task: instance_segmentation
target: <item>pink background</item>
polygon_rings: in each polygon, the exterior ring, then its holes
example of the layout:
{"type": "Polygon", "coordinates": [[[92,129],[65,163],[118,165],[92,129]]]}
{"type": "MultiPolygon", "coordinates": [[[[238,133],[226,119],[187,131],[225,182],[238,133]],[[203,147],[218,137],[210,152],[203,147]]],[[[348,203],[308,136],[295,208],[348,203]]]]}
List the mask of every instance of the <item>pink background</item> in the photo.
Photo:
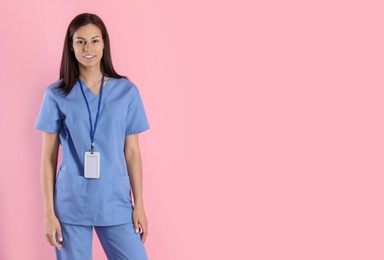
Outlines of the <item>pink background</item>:
{"type": "MultiPolygon", "coordinates": [[[[240,259],[384,259],[383,162],[384,150],[383,95],[384,43],[382,6],[381,1],[207,1],[154,0],[142,1],[72,1],[18,1],[1,1],[0,30],[1,35],[0,140],[0,259],[54,259],[54,249],[45,241],[39,179],[41,144],[41,133],[33,128],[46,86],[57,80],[65,30],[72,17],[82,12],[96,12],[105,22],[110,34],[114,65],[118,72],[131,78],[141,91],[151,128],[140,136],[144,168],[144,197],[149,226],[149,234],[146,244],[149,257],[154,260],[240,259]]],[[[106,259],[96,236],[94,240],[94,259],[106,259]]]]}

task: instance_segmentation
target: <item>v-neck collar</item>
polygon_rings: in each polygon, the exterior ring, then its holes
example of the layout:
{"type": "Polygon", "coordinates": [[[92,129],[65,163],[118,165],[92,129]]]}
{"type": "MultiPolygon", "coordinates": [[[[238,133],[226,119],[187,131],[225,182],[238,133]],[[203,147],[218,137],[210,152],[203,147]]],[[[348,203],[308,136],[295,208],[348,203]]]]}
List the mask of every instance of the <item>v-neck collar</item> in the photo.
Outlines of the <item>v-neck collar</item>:
{"type": "MultiPolygon", "coordinates": [[[[92,100],[98,97],[99,97],[100,91],[100,89],[97,95],[89,88],[83,80],[79,79],[81,82],[83,86],[86,86],[83,88],[86,93],[88,93],[87,96],[92,100]]],[[[111,76],[106,83],[104,83],[103,89],[104,87],[103,92],[104,92],[106,87],[108,86],[110,82],[113,78],[111,76]]]]}

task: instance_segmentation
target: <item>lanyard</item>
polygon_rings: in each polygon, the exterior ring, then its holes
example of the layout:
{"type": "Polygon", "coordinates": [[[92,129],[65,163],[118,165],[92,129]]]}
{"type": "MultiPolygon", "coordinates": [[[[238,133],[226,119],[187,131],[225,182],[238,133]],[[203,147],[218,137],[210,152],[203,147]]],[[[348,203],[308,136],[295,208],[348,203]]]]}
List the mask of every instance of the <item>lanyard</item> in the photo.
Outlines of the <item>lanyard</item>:
{"type": "Polygon", "coordinates": [[[94,128],[92,125],[92,118],[91,113],[87,99],[84,93],[83,86],[80,79],[78,79],[78,81],[80,84],[82,93],[84,97],[87,107],[89,115],[90,126],[91,130],[91,152],[93,155],[94,147],[94,138],[97,126],[99,115],[100,108],[102,97],[103,88],[104,80],[104,76],[103,74],[100,90],[100,94],[98,103],[98,107],[96,116],[94,128]]]}

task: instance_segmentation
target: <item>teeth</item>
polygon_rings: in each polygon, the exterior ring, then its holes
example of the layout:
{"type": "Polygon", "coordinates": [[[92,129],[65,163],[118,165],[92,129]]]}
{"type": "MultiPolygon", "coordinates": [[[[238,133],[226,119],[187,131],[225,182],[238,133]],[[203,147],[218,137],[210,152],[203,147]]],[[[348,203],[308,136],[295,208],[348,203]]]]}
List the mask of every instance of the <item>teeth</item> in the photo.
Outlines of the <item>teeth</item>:
{"type": "Polygon", "coordinates": [[[83,56],[86,58],[93,58],[95,56],[83,56]]]}

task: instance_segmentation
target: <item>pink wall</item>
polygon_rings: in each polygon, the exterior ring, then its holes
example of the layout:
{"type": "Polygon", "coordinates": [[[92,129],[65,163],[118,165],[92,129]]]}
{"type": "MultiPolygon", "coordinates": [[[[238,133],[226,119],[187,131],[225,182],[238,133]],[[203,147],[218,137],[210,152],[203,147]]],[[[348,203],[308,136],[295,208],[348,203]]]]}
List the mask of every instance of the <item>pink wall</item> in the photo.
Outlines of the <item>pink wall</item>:
{"type": "MultiPolygon", "coordinates": [[[[383,26],[382,6],[379,1],[180,1],[173,0],[150,1],[78,1],[16,1],[0,2],[1,56],[0,127],[0,259],[54,259],[54,249],[45,242],[39,180],[41,133],[33,128],[45,87],[57,79],[65,29],[73,16],[85,11],[97,13],[103,18],[109,30],[112,43],[112,54],[117,71],[130,77],[141,91],[152,130],[140,136],[144,167],[144,196],[150,232],[146,244],[150,260],[239,259],[384,259],[383,162],[384,155],[383,26]]],[[[94,259],[106,259],[95,236],[94,259]]]]}

